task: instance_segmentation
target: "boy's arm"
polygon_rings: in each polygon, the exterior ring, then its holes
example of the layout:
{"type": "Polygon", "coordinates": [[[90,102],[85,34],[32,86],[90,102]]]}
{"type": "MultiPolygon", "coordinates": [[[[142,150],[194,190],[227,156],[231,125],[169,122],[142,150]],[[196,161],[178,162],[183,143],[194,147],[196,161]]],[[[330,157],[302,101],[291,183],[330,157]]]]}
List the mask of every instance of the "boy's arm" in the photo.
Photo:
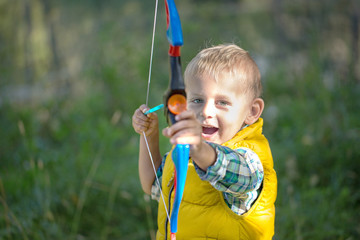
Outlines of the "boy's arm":
{"type": "Polygon", "coordinates": [[[197,146],[192,145],[191,154],[192,159],[201,170],[206,171],[206,169],[214,164],[217,158],[217,154],[215,150],[215,148],[208,144],[204,141],[200,141],[202,142],[197,146]]]}
{"type": "Polygon", "coordinates": [[[155,134],[158,136],[147,136],[145,141],[144,134],[140,135],[139,156],[139,176],[141,184],[143,191],[147,194],[151,194],[152,185],[155,179],[155,173],[152,164],[153,159],[155,168],[157,170],[161,163],[161,156],[159,148],[159,134],[155,134]],[[147,139],[152,157],[152,161],[151,159],[146,144],[147,139]]]}
{"type": "MultiPolygon", "coordinates": [[[[200,166],[196,166],[196,170],[202,180],[209,181],[216,189],[220,191],[234,194],[234,196],[239,195],[258,189],[263,181],[264,173],[262,164],[257,154],[250,149],[246,148],[241,148],[233,150],[227,147],[208,142],[206,143],[213,148],[216,153],[216,161],[204,171],[200,166]]],[[[196,161],[194,165],[198,165],[196,161]]]]}
{"type": "Polygon", "coordinates": [[[149,109],[146,105],[142,105],[135,111],[132,120],[132,124],[135,131],[140,135],[139,154],[139,176],[142,188],[146,194],[151,194],[151,186],[155,179],[155,175],[152,164],[152,160],[153,160],[155,168],[156,169],[160,166],[161,162],[161,157],[159,147],[159,138],[158,119],[156,113],[151,113],[145,116],[144,113],[149,109]],[[149,150],[148,151],[147,144],[148,143],[149,150]],[[152,159],[150,157],[150,152],[152,156],[152,159]],[[146,138],[143,136],[146,135],[146,138]]]}

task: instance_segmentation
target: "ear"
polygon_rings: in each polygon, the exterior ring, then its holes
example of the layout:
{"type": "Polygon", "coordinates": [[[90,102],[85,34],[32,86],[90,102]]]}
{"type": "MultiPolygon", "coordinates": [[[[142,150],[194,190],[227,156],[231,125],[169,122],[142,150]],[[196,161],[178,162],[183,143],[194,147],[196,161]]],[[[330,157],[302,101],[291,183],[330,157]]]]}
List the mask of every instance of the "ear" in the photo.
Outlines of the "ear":
{"type": "Polygon", "coordinates": [[[264,108],[264,103],[263,99],[259,98],[255,98],[251,104],[249,113],[245,120],[245,123],[248,125],[250,125],[254,123],[258,120],[262,113],[264,108]]]}

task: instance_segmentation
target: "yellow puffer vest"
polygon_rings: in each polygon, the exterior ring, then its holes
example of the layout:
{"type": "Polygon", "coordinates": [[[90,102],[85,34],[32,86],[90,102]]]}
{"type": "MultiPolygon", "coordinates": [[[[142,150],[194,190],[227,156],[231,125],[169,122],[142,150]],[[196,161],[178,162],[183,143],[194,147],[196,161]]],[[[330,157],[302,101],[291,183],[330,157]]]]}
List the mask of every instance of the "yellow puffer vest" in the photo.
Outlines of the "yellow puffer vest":
{"type": "MultiPolygon", "coordinates": [[[[242,147],[250,148],[258,155],[263,165],[264,171],[264,179],[261,193],[248,212],[240,216],[231,211],[223,198],[222,192],[218,191],[207,182],[201,180],[195,170],[193,163],[189,159],[189,167],[184,192],[183,199],[179,209],[177,240],[185,240],[216,239],[227,240],[246,239],[253,240],[257,239],[270,240],[274,234],[275,207],[274,203],[276,199],[277,191],[277,179],[275,171],[273,168],[273,161],[269,145],[267,140],[262,133],[263,120],[260,118],[257,122],[240,131],[230,140],[222,145],[235,149],[242,147]]],[[[171,153],[169,153],[164,167],[162,185],[164,197],[167,205],[168,198],[173,181],[174,169],[174,165],[171,158],[171,153]]],[[[156,239],[165,239],[165,222],[167,217],[163,202],[160,199],[158,211],[158,229],[156,239]]],[[[171,194],[171,202],[173,202],[174,190],[171,194]]],[[[170,239],[169,231],[166,238],[170,239]]]]}

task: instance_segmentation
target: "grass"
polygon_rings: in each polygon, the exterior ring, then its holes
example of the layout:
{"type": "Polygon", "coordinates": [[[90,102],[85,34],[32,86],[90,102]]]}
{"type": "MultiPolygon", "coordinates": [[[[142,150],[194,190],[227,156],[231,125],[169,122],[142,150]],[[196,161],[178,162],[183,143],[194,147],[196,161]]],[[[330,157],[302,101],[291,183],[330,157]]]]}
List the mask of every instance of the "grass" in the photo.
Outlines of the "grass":
{"type": "Polygon", "coordinates": [[[101,117],[95,117],[93,112],[83,107],[93,100],[86,100],[78,106],[74,105],[65,110],[68,114],[64,115],[58,112],[58,116],[50,116],[42,125],[36,120],[37,110],[7,111],[6,118],[2,118],[2,126],[11,126],[3,131],[9,137],[7,141],[2,141],[3,149],[14,149],[2,155],[1,180],[1,204],[3,210],[1,216],[1,239],[82,239],[112,239],[115,235],[130,239],[141,239],[148,238],[147,222],[142,220],[149,211],[145,203],[137,177],[137,162],[136,155],[137,138],[131,131],[130,127],[119,127],[123,125],[129,125],[128,121],[116,123],[114,119],[106,118],[105,114],[101,117]]]}

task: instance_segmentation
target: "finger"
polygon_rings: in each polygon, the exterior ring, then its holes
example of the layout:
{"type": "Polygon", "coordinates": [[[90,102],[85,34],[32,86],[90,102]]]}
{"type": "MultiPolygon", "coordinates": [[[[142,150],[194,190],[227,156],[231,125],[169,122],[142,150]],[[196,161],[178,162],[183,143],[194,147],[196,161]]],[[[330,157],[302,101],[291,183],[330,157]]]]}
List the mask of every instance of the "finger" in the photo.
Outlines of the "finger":
{"type": "Polygon", "coordinates": [[[141,127],[149,128],[149,127],[151,123],[147,121],[140,120],[136,122],[137,127],[138,126],[141,127]]]}
{"type": "Polygon", "coordinates": [[[168,128],[164,128],[162,131],[162,134],[166,137],[171,137],[171,135],[169,133],[169,127],[166,127],[168,128]]]}
{"type": "Polygon", "coordinates": [[[149,118],[148,118],[142,114],[140,110],[139,109],[139,112],[135,113],[137,114],[134,114],[132,119],[133,123],[138,124],[136,125],[140,125],[149,124],[150,122],[149,118]]]}
{"type": "Polygon", "coordinates": [[[134,130],[138,133],[140,133],[144,131],[146,131],[150,128],[148,126],[142,125],[138,125],[134,124],[133,126],[134,130]]]}
{"type": "Polygon", "coordinates": [[[186,119],[196,119],[196,117],[195,113],[191,110],[187,110],[185,111],[184,111],[177,115],[175,117],[176,120],[179,121],[186,119]]]}
{"type": "Polygon", "coordinates": [[[145,111],[147,111],[147,108],[142,108],[144,109],[139,109],[137,113],[136,114],[137,118],[142,120],[145,121],[151,121],[151,119],[157,119],[157,115],[153,115],[155,114],[151,115],[151,114],[146,115],[142,112],[145,111]]]}
{"type": "Polygon", "coordinates": [[[195,119],[192,119],[188,120],[184,120],[176,122],[176,123],[168,128],[167,133],[170,137],[171,136],[181,131],[191,129],[192,132],[194,132],[194,134],[201,134],[202,130],[201,124],[196,120],[195,119]]]}
{"type": "Polygon", "coordinates": [[[179,132],[174,135],[170,138],[170,143],[173,144],[186,144],[197,145],[201,142],[202,138],[200,135],[196,134],[194,135],[191,131],[187,131],[185,130],[180,132],[179,132]]]}
{"type": "Polygon", "coordinates": [[[144,116],[144,113],[150,109],[149,107],[144,104],[142,104],[139,108],[143,114],[144,116]]]}
{"type": "Polygon", "coordinates": [[[158,118],[156,113],[154,112],[147,114],[146,116],[151,119],[153,120],[158,118]]]}
{"type": "Polygon", "coordinates": [[[163,133],[164,135],[165,136],[169,138],[171,144],[176,144],[180,143],[185,144],[183,143],[192,144],[199,144],[202,138],[202,137],[201,133],[196,130],[189,128],[187,129],[181,129],[180,131],[173,133],[169,132],[169,133],[166,132],[170,130],[169,129],[165,129],[163,133]]]}
{"type": "Polygon", "coordinates": [[[151,121],[150,120],[150,119],[145,116],[141,113],[139,114],[134,114],[132,118],[133,125],[138,125],[149,126],[151,121]]]}
{"type": "Polygon", "coordinates": [[[153,119],[157,119],[157,114],[154,112],[150,113],[146,115],[145,116],[145,112],[147,112],[150,108],[143,104],[143,105],[140,106],[139,109],[141,113],[141,115],[146,117],[147,118],[153,119]]]}

